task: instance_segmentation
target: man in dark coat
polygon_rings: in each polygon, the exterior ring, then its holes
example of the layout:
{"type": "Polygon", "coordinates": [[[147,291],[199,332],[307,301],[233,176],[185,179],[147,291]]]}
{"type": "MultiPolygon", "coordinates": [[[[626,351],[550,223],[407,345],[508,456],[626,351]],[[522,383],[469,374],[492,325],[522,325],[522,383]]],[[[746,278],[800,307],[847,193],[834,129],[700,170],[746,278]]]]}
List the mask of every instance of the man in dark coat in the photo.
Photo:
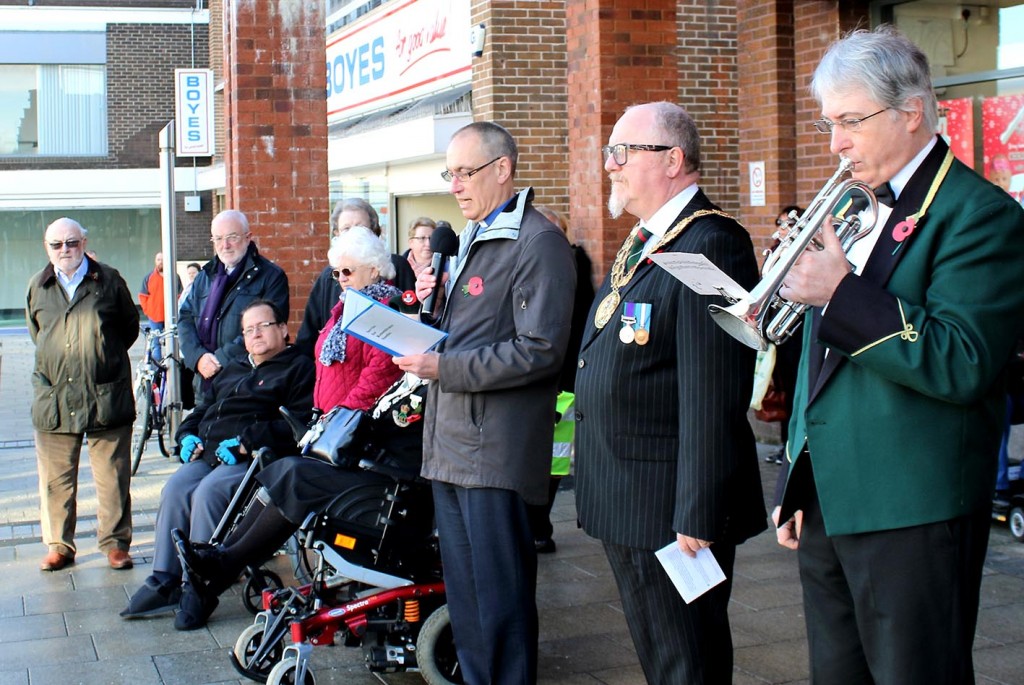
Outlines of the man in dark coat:
{"type": "MultiPolygon", "coordinates": [[[[456,131],[449,145],[443,174],[468,221],[447,285],[448,293],[438,325],[449,334],[439,351],[399,358],[398,366],[430,382],[424,428],[423,476],[432,481],[448,602],[459,659],[466,683],[518,684],[536,682],[538,629],[535,593],[538,559],[525,505],[546,503],[551,459],[558,378],[569,337],[576,272],[565,235],[532,207],[532,188],[516,191],[513,182],[519,151],[509,131],[491,122],[476,122],[456,131]]],[[[421,301],[432,291],[437,279],[425,269],[417,280],[417,295],[421,301]]]]}
{"type": "Polygon", "coordinates": [[[128,552],[132,538],[130,486],[130,448],[131,428],[135,415],[128,350],[139,335],[139,317],[128,288],[117,271],[85,256],[87,231],[73,219],[62,218],[48,225],[43,242],[51,263],[32,278],[28,286],[26,312],[29,333],[36,346],[32,412],[40,485],[42,539],[50,551],[41,564],[43,571],[56,571],[74,562],[77,549],[74,540],[77,518],[76,494],[80,452],[87,432],[89,457],[98,499],[97,545],[114,569],[130,569],[133,563],[128,552]]]}
{"type": "Polygon", "coordinates": [[[247,353],[233,359],[211,382],[211,390],[181,424],[176,436],[183,464],[167,481],[162,492],[156,522],[153,572],[120,615],[125,618],[140,618],[168,613],[180,604],[174,627],[187,631],[205,625],[208,612],[201,610],[195,597],[181,596],[182,571],[170,533],[175,527],[198,541],[209,541],[231,498],[245,474],[252,452],[265,446],[280,457],[298,453],[294,438],[278,407],[284,406],[303,422],[309,418],[312,408],[312,395],[315,373],[312,360],[287,343],[288,327],[282,311],[267,300],[257,300],[249,304],[240,317],[247,353]]]}
{"type": "Polygon", "coordinates": [[[289,290],[287,276],[281,268],[261,255],[252,240],[248,219],[241,211],[226,210],[216,215],[211,224],[211,239],[216,255],[198,274],[179,310],[178,332],[184,366],[196,372],[194,383],[196,399],[209,387],[209,381],[234,358],[244,353],[244,344],[241,332],[241,312],[252,300],[263,299],[273,302],[287,317],[289,310],[289,290]]]}
{"type": "Polygon", "coordinates": [[[720,330],[707,313],[708,298],[697,295],[647,258],[654,251],[701,253],[740,284],[751,288],[757,279],[757,265],[748,231],[714,205],[697,186],[700,176],[700,140],[693,119],[680,106],[663,101],[630,107],[615,125],[604,153],[612,188],[608,205],[614,217],[626,212],[641,220],[621,247],[608,277],[598,291],[580,350],[576,383],[577,508],[584,531],[602,541],[620,591],[624,611],[647,682],[681,684],[732,683],[732,646],[728,610],[736,545],[765,529],[767,522],[753,435],[746,416],[752,389],[755,353],[720,330]],[[726,580],[689,604],[685,603],[654,554],[671,543],[689,557],[708,547],[726,575],[726,580]]]}

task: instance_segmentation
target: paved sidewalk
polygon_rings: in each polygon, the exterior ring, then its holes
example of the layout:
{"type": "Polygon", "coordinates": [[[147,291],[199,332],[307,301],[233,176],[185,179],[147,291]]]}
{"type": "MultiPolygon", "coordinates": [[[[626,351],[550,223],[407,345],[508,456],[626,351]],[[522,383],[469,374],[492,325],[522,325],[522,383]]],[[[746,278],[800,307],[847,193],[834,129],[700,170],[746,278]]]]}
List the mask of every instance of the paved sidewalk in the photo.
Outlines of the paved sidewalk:
{"type": "MultiPolygon", "coordinates": [[[[79,554],[76,565],[57,573],[41,573],[36,565],[46,551],[40,541],[36,471],[28,414],[32,347],[26,335],[0,334],[0,574],[0,685],[92,683],[172,684],[243,683],[228,662],[228,653],[239,633],[252,622],[238,598],[225,597],[207,628],[189,633],[176,633],[169,618],[127,622],[116,615],[149,572],[153,548],[153,525],[160,487],[176,466],[158,454],[154,442],[133,484],[135,570],[111,571],[95,546],[95,496],[86,459],[80,481],[79,554]]],[[[644,682],[622,615],[618,596],[600,545],[576,529],[573,492],[560,491],[553,514],[558,552],[541,557],[538,598],[540,613],[540,682],[546,685],[640,685],[644,682]]],[[[731,613],[735,651],[735,685],[807,683],[807,649],[795,556],[778,547],[768,532],[739,547],[731,613]]],[[[992,530],[975,651],[977,680],[980,684],[1024,685],[1024,546],[1012,540],[1005,527],[996,524],[992,530]]],[[[341,647],[314,649],[313,661],[318,683],[411,685],[422,682],[416,674],[374,676],[364,669],[361,650],[341,647]]],[[[771,492],[779,466],[761,463],[766,492],[771,492]]]]}

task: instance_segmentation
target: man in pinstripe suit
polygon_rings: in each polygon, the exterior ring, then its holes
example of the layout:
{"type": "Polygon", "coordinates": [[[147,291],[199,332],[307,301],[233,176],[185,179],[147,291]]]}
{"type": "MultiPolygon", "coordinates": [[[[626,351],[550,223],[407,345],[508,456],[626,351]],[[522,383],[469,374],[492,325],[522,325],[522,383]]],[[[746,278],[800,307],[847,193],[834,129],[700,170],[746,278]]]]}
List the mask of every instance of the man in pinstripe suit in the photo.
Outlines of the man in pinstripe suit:
{"type": "Polygon", "coordinates": [[[604,153],[612,187],[608,205],[613,217],[625,211],[641,220],[626,240],[597,296],[580,351],[577,376],[577,503],[580,522],[587,533],[602,540],[620,592],[627,621],[647,680],[651,683],[729,683],[732,679],[732,647],[727,611],[736,545],[767,528],[754,438],[746,416],[753,376],[754,353],[716,327],[707,312],[708,299],[697,295],[647,258],[654,251],[702,253],[744,287],[751,288],[759,277],[751,241],[745,229],[714,206],[698,187],[700,163],[699,137],[693,119],[679,106],[661,101],[630,107],[615,125],[604,153]],[[688,605],[682,600],[653,553],[674,540],[687,556],[709,547],[728,579],[688,605]]]}

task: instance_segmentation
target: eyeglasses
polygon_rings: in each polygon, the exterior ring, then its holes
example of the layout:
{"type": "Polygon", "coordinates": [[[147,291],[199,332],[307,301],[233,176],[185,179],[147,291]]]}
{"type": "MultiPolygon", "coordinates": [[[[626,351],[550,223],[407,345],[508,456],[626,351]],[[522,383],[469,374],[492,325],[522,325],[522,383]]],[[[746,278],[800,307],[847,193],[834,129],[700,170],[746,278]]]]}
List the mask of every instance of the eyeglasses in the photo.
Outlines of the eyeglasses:
{"type": "Polygon", "coordinates": [[[360,267],[351,268],[346,267],[339,269],[333,269],[331,273],[334,279],[337,280],[343,274],[346,278],[350,278],[360,267]]]}
{"type": "Polygon", "coordinates": [[[69,239],[62,241],[52,241],[46,242],[49,248],[55,251],[61,250],[63,246],[70,249],[78,248],[82,241],[81,239],[69,239]]]}
{"type": "Polygon", "coordinates": [[[213,244],[224,243],[235,244],[241,241],[248,234],[230,233],[224,236],[215,236],[210,238],[210,242],[213,244]]]}
{"type": "Polygon", "coordinates": [[[414,236],[409,239],[411,241],[428,241],[430,240],[430,236],[414,236]]]}
{"type": "Polygon", "coordinates": [[[846,119],[836,122],[824,118],[814,121],[813,125],[816,130],[822,133],[831,134],[834,128],[838,127],[848,132],[859,132],[863,122],[886,111],[891,108],[886,107],[865,117],[846,119]]]}
{"type": "Polygon", "coordinates": [[[641,151],[652,151],[657,152],[671,150],[673,146],[645,144],[635,144],[619,143],[621,144],[603,146],[601,149],[605,162],[610,157],[614,158],[615,163],[620,166],[624,166],[628,160],[628,150],[641,151]]]}
{"type": "Polygon", "coordinates": [[[461,183],[465,183],[473,176],[488,166],[501,159],[504,156],[499,156],[484,164],[468,171],[462,172],[454,172],[446,169],[445,171],[441,172],[442,179],[446,182],[450,182],[454,179],[458,180],[461,183]]]}
{"type": "Polygon", "coordinates": [[[267,321],[269,322],[263,322],[243,329],[242,333],[244,337],[250,337],[254,335],[258,332],[263,333],[269,328],[276,325],[281,325],[280,322],[267,321]]]}

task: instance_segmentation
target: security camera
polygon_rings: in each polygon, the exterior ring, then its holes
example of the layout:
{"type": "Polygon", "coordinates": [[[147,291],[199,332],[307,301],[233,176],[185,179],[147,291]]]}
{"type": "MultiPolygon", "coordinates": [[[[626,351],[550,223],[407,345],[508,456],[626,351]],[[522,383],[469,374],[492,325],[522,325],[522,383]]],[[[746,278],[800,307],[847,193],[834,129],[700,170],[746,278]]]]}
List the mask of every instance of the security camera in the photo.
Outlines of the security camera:
{"type": "Polygon", "coordinates": [[[471,28],[470,35],[470,39],[472,55],[475,59],[482,56],[485,43],[486,31],[486,27],[484,23],[478,25],[471,28]]]}

